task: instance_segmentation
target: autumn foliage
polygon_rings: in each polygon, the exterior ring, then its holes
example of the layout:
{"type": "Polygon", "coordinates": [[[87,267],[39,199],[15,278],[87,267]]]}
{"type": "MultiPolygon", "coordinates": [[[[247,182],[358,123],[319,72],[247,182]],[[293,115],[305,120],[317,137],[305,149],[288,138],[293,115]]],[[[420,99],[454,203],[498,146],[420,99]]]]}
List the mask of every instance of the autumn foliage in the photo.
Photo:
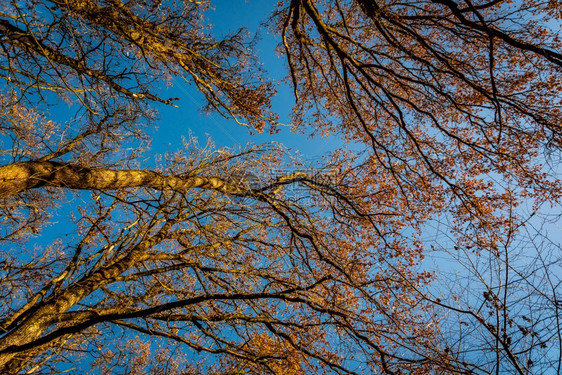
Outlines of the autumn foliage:
{"type": "Polygon", "coordinates": [[[314,165],[294,157],[278,144],[250,145],[231,150],[187,138],[180,151],[162,156],[157,163],[146,163],[148,130],[156,125],[157,111],[182,103],[163,96],[163,87],[178,78],[194,85],[205,99],[206,108],[256,132],[280,130],[271,100],[276,86],[262,69],[244,29],[217,40],[205,16],[214,2],[131,0],[9,0],[0,11],[0,210],[2,226],[0,234],[0,373],[58,373],[65,370],[96,373],[275,374],[334,373],[559,373],[562,362],[559,288],[560,247],[539,220],[559,203],[561,188],[555,162],[561,147],[562,54],[559,32],[562,15],[558,1],[453,1],[279,0],[266,25],[279,37],[278,51],[287,61],[287,81],[294,91],[293,130],[297,133],[339,137],[340,146],[314,165]],[[73,112],[66,121],[56,115],[61,105],[73,112]],[[64,229],[52,236],[54,222],[63,222],[64,229]]]}

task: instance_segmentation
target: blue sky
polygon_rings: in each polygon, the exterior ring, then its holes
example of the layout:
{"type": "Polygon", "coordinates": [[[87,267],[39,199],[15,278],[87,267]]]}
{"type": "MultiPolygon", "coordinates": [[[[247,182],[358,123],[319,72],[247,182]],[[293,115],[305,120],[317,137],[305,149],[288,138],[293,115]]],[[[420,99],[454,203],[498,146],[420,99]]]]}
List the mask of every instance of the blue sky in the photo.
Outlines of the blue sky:
{"type": "Polygon", "coordinates": [[[218,146],[234,147],[243,146],[249,143],[259,144],[269,142],[280,142],[294,153],[302,154],[302,158],[316,160],[329,151],[341,146],[341,142],[334,138],[323,138],[317,137],[313,139],[306,135],[292,131],[289,117],[294,101],[292,89],[288,84],[281,82],[287,72],[285,59],[274,51],[280,40],[279,36],[271,34],[264,25],[276,5],[272,1],[218,0],[213,2],[214,8],[206,13],[213,28],[213,32],[218,39],[241,28],[246,28],[252,35],[258,31],[259,42],[256,48],[259,58],[271,79],[277,81],[277,94],[273,101],[273,109],[279,116],[279,121],[287,126],[281,126],[279,133],[272,135],[266,130],[261,134],[250,134],[248,129],[215,113],[202,113],[201,109],[205,104],[202,95],[192,86],[179,77],[172,80],[173,86],[162,93],[161,97],[177,97],[181,98],[176,104],[178,108],[162,105],[157,106],[160,117],[156,130],[152,132],[152,152],[156,154],[176,151],[182,147],[181,137],[195,136],[203,145],[208,137],[218,146]]]}

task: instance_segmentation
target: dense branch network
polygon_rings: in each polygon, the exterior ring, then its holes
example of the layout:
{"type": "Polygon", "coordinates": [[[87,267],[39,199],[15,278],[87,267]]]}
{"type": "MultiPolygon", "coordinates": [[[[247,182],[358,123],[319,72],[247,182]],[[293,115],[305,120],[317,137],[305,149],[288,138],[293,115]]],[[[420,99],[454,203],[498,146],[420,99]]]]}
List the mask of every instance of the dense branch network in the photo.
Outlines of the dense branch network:
{"type": "Polygon", "coordinates": [[[281,0],[268,25],[282,37],[279,49],[286,57],[296,100],[292,122],[298,130],[334,135],[353,144],[352,152],[339,148],[317,165],[292,160],[281,147],[269,145],[237,150],[198,146],[195,140],[186,141],[183,148],[148,169],[142,156],[148,140],[142,129],[155,124],[154,105],[180,105],[179,101],[161,97],[162,84],[180,78],[194,84],[206,100],[206,107],[259,131],[276,123],[270,100],[275,90],[258,63],[244,29],[217,40],[203,15],[212,6],[209,1],[137,0],[8,0],[0,11],[0,265],[0,373],[59,373],[71,363],[100,372],[299,374],[418,373],[525,373],[560,371],[562,364],[562,326],[560,322],[560,247],[533,221],[543,203],[558,204],[562,188],[552,162],[561,145],[562,54],[556,29],[561,17],[556,1],[456,1],[281,0]],[[455,268],[450,273],[432,274],[424,256],[445,253],[455,268]],[[69,114],[62,121],[51,114],[62,102],[69,114]],[[50,240],[48,227],[70,234],[50,240]]]}

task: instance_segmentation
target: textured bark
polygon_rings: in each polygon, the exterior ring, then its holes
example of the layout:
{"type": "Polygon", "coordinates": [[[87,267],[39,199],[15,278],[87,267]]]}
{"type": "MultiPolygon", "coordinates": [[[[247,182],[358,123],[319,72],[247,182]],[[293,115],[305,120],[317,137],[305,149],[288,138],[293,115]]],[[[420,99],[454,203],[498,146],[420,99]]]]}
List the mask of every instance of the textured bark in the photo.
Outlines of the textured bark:
{"type": "Polygon", "coordinates": [[[0,167],[0,198],[5,198],[26,190],[47,186],[83,190],[113,190],[129,188],[151,188],[159,190],[170,190],[183,191],[194,188],[217,190],[223,193],[232,194],[243,194],[249,192],[242,185],[228,182],[218,177],[188,176],[167,176],[153,171],[143,170],[115,170],[100,168],[90,168],[58,162],[21,162],[0,167]]]}
{"type": "Polygon", "coordinates": [[[162,240],[162,233],[147,239],[134,248],[125,256],[116,262],[86,276],[55,298],[51,298],[37,307],[29,317],[23,318],[21,322],[13,322],[17,327],[0,339],[0,373],[7,373],[19,366],[21,361],[20,356],[26,355],[20,347],[24,348],[29,344],[38,339],[53,322],[57,321],[58,317],[102,285],[106,284],[110,279],[119,275],[137,263],[147,258],[146,250],[155,245],[162,240]]]}

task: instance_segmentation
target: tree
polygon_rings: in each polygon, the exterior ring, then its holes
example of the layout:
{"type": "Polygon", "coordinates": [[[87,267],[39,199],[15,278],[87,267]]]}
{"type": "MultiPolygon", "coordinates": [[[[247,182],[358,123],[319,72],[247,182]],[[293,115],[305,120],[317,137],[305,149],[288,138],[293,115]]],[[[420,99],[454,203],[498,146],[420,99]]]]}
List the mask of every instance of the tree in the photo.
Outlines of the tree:
{"type": "Polygon", "coordinates": [[[462,219],[487,220],[485,210],[502,208],[507,194],[519,196],[518,188],[543,200],[558,196],[559,185],[546,180],[539,153],[549,149],[557,150],[560,144],[560,74],[562,56],[557,50],[560,46],[559,36],[549,29],[560,25],[560,14],[555,2],[526,2],[511,4],[501,1],[458,4],[447,1],[425,1],[418,3],[359,1],[290,1],[278,21],[297,99],[294,120],[297,127],[312,118],[317,128],[337,129],[349,139],[367,145],[370,155],[364,166],[375,170],[384,169],[404,192],[425,201],[429,199],[437,210],[442,210],[443,200],[459,202],[462,219]],[[485,177],[491,173],[498,175],[498,184],[485,177]],[[424,186],[431,186],[432,197],[426,197],[424,186]],[[501,186],[506,180],[516,184],[508,189],[501,186]]]}
{"type": "MultiPolygon", "coordinates": [[[[4,288],[0,344],[0,367],[4,373],[57,371],[82,358],[96,372],[196,373],[196,360],[204,373],[405,372],[483,373],[534,370],[527,349],[541,347],[542,339],[511,349],[505,289],[490,284],[482,296],[502,325],[490,326],[471,297],[460,307],[427,285],[435,276],[419,265],[433,244],[422,240],[432,224],[443,217],[452,224],[443,232],[451,239],[439,243],[446,250],[458,249],[510,265],[513,238],[527,218],[515,209],[522,202],[557,203],[561,182],[539,155],[559,151],[561,42],[549,27],[559,24],[560,14],[556,2],[400,2],[295,0],[279,3],[270,24],[280,34],[297,100],[293,120],[297,129],[338,134],[364,148],[361,156],[337,149],[317,171],[288,160],[279,147],[265,145],[239,150],[210,150],[189,140],[183,152],[167,156],[158,168],[144,169],[137,154],[125,151],[143,143],[143,128],[154,124],[153,104],[175,105],[157,94],[159,82],[178,75],[195,84],[207,100],[208,108],[258,131],[275,128],[277,118],[269,106],[274,87],[260,70],[242,31],[216,41],[203,18],[208,2],[29,0],[10,1],[0,13],[2,89],[1,110],[3,152],[0,173],[3,225],[2,281],[4,288]],[[27,242],[55,214],[70,190],[91,190],[91,194],[74,210],[73,233],[50,244],[27,242]],[[471,318],[470,325],[486,329],[495,341],[476,350],[495,349],[496,359],[483,363],[465,350],[475,338],[461,330],[457,344],[449,321],[442,318],[443,309],[471,318]],[[76,113],[66,125],[49,116],[49,107],[64,99],[76,113]],[[148,354],[158,356],[161,365],[150,365],[148,354]],[[504,304],[493,303],[503,291],[504,304]],[[513,368],[499,366],[505,357],[513,368]]],[[[524,296],[514,290],[513,304],[520,307],[545,290],[539,292],[524,296]]],[[[556,368],[556,360],[542,362],[540,369],[556,368]]],[[[554,321],[558,316],[556,297],[552,304],[554,321]]],[[[454,283],[451,298],[462,296],[454,283]]],[[[551,292],[556,295],[559,286],[551,281],[551,292]]],[[[532,267],[522,281],[541,267],[532,267]]]]}
{"type": "MultiPolygon", "coordinates": [[[[300,174],[281,176],[267,185],[251,188],[235,177],[240,170],[260,162],[269,167],[274,149],[251,149],[237,155],[224,152],[192,158],[182,156],[170,161],[175,178],[180,179],[182,174],[200,170],[219,177],[184,176],[185,185],[166,184],[166,189],[114,192],[107,191],[82,210],[77,222],[77,242],[59,242],[45,249],[41,257],[22,263],[22,254],[14,254],[4,262],[8,271],[3,281],[17,289],[28,288],[34,295],[12,296],[9,312],[3,322],[3,364],[5,372],[16,372],[30,363],[30,357],[35,357],[34,366],[70,351],[91,351],[96,347],[101,349],[99,366],[123,366],[127,363],[103,363],[104,358],[112,362],[115,349],[97,336],[102,332],[127,329],[175,341],[191,349],[219,355],[218,369],[278,372],[287,367],[300,371],[319,366],[336,369],[344,369],[346,355],[357,343],[345,341],[362,339],[361,347],[379,358],[379,365],[393,368],[391,350],[380,336],[373,337],[366,332],[397,330],[394,340],[403,334],[398,330],[404,322],[391,323],[397,313],[405,318],[410,315],[406,307],[412,303],[407,287],[398,281],[413,260],[397,258],[391,249],[401,249],[400,242],[388,248],[380,243],[383,237],[373,237],[361,227],[375,225],[383,230],[385,216],[363,215],[361,210],[370,210],[368,197],[347,200],[349,195],[300,174]],[[307,190],[308,203],[281,190],[298,182],[307,190]],[[390,320],[383,328],[378,326],[387,320],[378,314],[366,314],[370,310],[381,310],[390,320]],[[341,341],[342,348],[334,351],[329,344],[333,340],[341,341]],[[398,270],[384,270],[382,263],[392,264],[398,270]],[[394,307],[393,313],[386,312],[383,306],[394,307]],[[375,257],[388,259],[372,262],[375,257]],[[192,180],[205,182],[191,185],[192,180]]],[[[57,170],[68,180],[67,164],[57,170]]],[[[427,340],[425,335],[412,340],[427,340]]]]}
{"type": "Polygon", "coordinates": [[[560,243],[541,230],[527,229],[541,224],[538,218],[545,205],[559,207],[560,181],[556,168],[560,147],[562,53],[559,35],[561,14],[559,2],[448,1],[397,2],[391,1],[302,1],[289,1],[278,17],[278,30],[283,36],[283,45],[298,98],[294,118],[299,127],[310,118],[317,128],[333,129],[366,146],[370,153],[362,166],[369,171],[386,171],[387,179],[395,184],[395,189],[412,199],[422,201],[432,217],[424,230],[431,233],[440,227],[439,241],[426,241],[426,246],[446,254],[451,270],[439,275],[433,290],[425,293],[426,300],[434,304],[443,335],[441,348],[476,373],[558,373],[561,365],[560,348],[559,278],[560,243]]]}
{"type": "Polygon", "coordinates": [[[5,288],[0,355],[1,372],[57,372],[86,355],[85,363],[103,372],[155,372],[196,371],[181,360],[184,354],[203,352],[201,366],[209,371],[244,372],[302,372],[316,368],[341,372],[367,362],[374,368],[394,369],[429,363],[431,327],[416,320],[415,301],[405,278],[418,285],[427,276],[412,269],[420,249],[402,237],[397,227],[398,215],[390,204],[394,193],[354,182],[354,178],[375,179],[375,175],[363,176],[335,160],[333,166],[338,177],[330,182],[309,173],[271,174],[272,168],[283,168],[281,149],[264,146],[237,151],[197,149],[196,143],[186,142],[185,151],[165,159],[159,169],[130,169],[137,157],[123,151],[142,140],[142,126],[151,124],[150,102],[173,103],[154,94],[156,81],[178,74],[195,83],[207,98],[209,107],[258,130],[275,119],[268,109],[272,86],[260,77],[241,32],[218,42],[205,33],[201,16],[205,3],[153,4],[157,12],[144,2],[13,1],[2,13],[3,70],[5,74],[2,118],[5,147],[0,186],[5,226],[2,281],[5,288]],[[71,236],[58,238],[48,247],[41,241],[27,249],[25,239],[38,232],[73,188],[93,191],[75,211],[71,236]],[[58,97],[68,102],[77,111],[69,125],[61,124],[48,117],[48,109],[58,97]],[[162,369],[147,362],[151,350],[166,362],[162,369]],[[145,353],[133,353],[149,337],[153,340],[145,353]],[[420,331],[419,337],[409,337],[411,328],[420,331]],[[401,354],[402,347],[420,348],[401,354]],[[253,182],[248,170],[262,179],[253,182]],[[165,339],[160,351],[152,346],[165,339]]]}
{"type": "Polygon", "coordinates": [[[472,363],[477,373],[558,373],[561,368],[561,335],[559,294],[560,288],[560,244],[555,242],[556,236],[549,236],[548,225],[538,229],[530,219],[499,244],[497,251],[476,254],[470,249],[442,250],[449,251],[448,258],[453,260],[458,266],[454,268],[457,272],[443,272],[442,276],[445,280],[440,291],[431,296],[438,299],[440,315],[444,317],[440,322],[443,331],[448,333],[442,339],[445,349],[461,360],[472,363]],[[459,268],[464,270],[459,278],[459,268]]]}

